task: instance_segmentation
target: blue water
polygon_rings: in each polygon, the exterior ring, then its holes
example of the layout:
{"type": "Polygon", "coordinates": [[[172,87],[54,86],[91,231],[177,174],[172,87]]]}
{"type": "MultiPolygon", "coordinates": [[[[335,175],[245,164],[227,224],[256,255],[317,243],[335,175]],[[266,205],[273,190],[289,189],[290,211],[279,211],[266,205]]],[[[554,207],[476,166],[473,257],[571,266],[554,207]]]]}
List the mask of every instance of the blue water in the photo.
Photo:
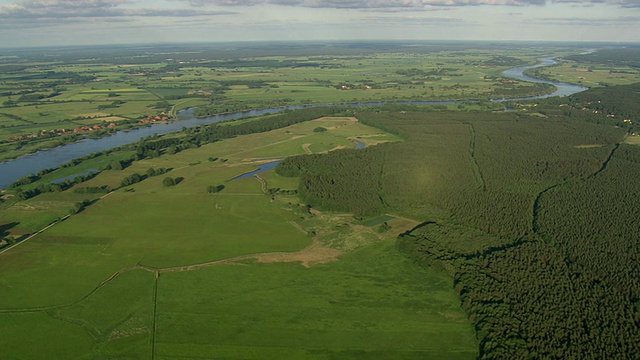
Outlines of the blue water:
{"type": "Polygon", "coordinates": [[[356,143],[356,145],[355,149],[362,149],[366,147],[367,145],[364,143],[358,140],[354,140],[356,139],[352,140],[356,143]]]}
{"type": "Polygon", "coordinates": [[[282,162],[282,160],[277,160],[275,161],[266,163],[259,165],[259,167],[257,170],[240,175],[229,180],[228,181],[240,180],[241,179],[252,177],[255,175],[274,169],[278,164],[282,162]]]}
{"type": "MultiPolygon", "coordinates": [[[[237,119],[245,117],[250,117],[311,107],[312,106],[291,106],[216,115],[204,118],[196,118],[190,110],[180,112],[180,116],[188,119],[164,124],[155,124],[151,126],[127,131],[120,131],[113,135],[97,139],[84,139],[75,143],[61,146],[48,150],[44,150],[1,163],[0,164],[0,189],[4,188],[21,177],[37,173],[42,169],[55,168],[74,159],[96,152],[106,150],[133,143],[145,137],[164,134],[196,126],[237,119]]],[[[513,100],[527,100],[545,98],[555,96],[565,96],[587,90],[587,88],[571,84],[554,82],[530,77],[522,73],[528,69],[552,65],[556,63],[552,58],[543,58],[538,65],[522,67],[507,70],[503,72],[504,76],[526,81],[552,84],[558,88],[554,93],[540,96],[491,100],[497,102],[513,100]]],[[[462,101],[406,101],[399,104],[418,105],[446,105],[462,103],[462,101]]],[[[350,106],[368,107],[387,104],[387,102],[346,104],[350,106]]],[[[328,105],[313,105],[317,106],[330,106],[328,105]]]]}
{"type": "Polygon", "coordinates": [[[70,175],[65,177],[56,179],[51,181],[52,184],[62,183],[68,180],[70,181],[76,178],[77,177],[91,175],[89,174],[99,173],[100,171],[96,169],[90,168],[92,169],[89,169],[83,173],[70,175]]]}
{"type": "Polygon", "coordinates": [[[573,94],[588,90],[588,88],[577,85],[552,81],[535,78],[525,75],[524,72],[530,69],[554,65],[559,63],[552,58],[540,58],[540,63],[532,66],[528,66],[509,69],[504,71],[502,74],[506,77],[528,82],[539,83],[544,83],[553,85],[556,87],[556,91],[550,94],[529,97],[502,99],[493,99],[492,101],[496,102],[520,100],[525,100],[540,99],[559,96],[559,97],[573,95],[573,94]]]}

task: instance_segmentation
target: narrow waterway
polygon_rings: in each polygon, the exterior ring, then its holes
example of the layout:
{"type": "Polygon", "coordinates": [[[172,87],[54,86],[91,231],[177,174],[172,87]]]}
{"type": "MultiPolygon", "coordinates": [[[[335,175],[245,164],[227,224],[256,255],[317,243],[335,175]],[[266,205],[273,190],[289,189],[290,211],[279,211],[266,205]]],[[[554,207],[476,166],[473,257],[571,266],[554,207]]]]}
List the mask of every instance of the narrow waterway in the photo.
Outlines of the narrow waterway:
{"type": "MultiPolygon", "coordinates": [[[[107,150],[124,145],[133,143],[145,137],[165,134],[187,128],[224,121],[235,120],[240,118],[257,116],[282,112],[286,110],[293,110],[305,108],[311,106],[290,106],[224,114],[203,118],[196,118],[191,110],[182,111],[178,114],[185,120],[162,124],[155,124],[151,126],[127,131],[120,131],[113,135],[97,139],[84,139],[75,143],[69,144],[23,156],[15,159],[0,163],[0,189],[4,188],[21,177],[37,173],[42,169],[55,168],[74,159],[96,152],[107,150]]],[[[529,69],[553,65],[557,63],[553,58],[542,58],[540,64],[510,69],[503,72],[504,76],[524,81],[550,84],[555,86],[557,90],[550,94],[538,96],[519,98],[497,99],[492,100],[499,102],[503,101],[539,99],[556,96],[566,96],[587,90],[587,88],[571,84],[549,81],[526,76],[524,72],[529,69]]],[[[455,101],[407,101],[400,104],[421,105],[445,105],[459,103],[455,101]]],[[[383,105],[387,102],[363,103],[347,104],[345,105],[362,107],[383,105]]],[[[312,105],[316,106],[329,106],[327,105],[312,105]]]]}

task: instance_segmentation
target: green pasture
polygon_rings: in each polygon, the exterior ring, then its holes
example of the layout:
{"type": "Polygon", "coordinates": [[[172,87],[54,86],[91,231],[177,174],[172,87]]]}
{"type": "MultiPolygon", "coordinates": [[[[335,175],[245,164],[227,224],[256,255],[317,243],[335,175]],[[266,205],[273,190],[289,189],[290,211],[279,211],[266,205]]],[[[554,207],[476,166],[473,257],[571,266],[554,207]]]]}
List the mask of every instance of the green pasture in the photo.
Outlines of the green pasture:
{"type": "Polygon", "coordinates": [[[12,119],[8,117],[4,116],[0,114],[0,127],[4,128],[7,127],[12,127],[19,126],[27,124],[26,122],[19,120],[12,119]]]}
{"type": "MultiPolygon", "coordinates": [[[[198,270],[185,268],[173,273],[170,268],[202,264],[249,254],[295,252],[311,244],[308,229],[331,229],[327,220],[307,218],[300,210],[264,195],[257,179],[227,180],[257,168],[249,159],[305,153],[299,140],[325,143],[354,146],[349,137],[381,135],[380,131],[345,118],[315,120],[276,131],[230,139],[177,153],[139,161],[124,170],[107,170],[77,187],[110,185],[116,187],[124,177],[135,172],[144,174],[148,168],[170,167],[171,171],[116,191],[24,243],[1,254],[0,330],[12,332],[0,340],[0,346],[11,348],[11,358],[44,358],[33,349],[50,349],[50,354],[65,358],[149,358],[155,347],[155,358],[219,355],[250,358],[331,358],[443,356],[455,358],[474,358],[476,351],[475,338],[446,276],[415,267],[393,250],[393,237],[368,249],[379,240],[343,227],[322,238],[345,249],[360,248],[359,252],[344,255],[340,261],[307,269],[297,264],[259,265],[243,259],[244,266],[216,265],[198,270]],[[160,270],[157,299],[154,311],[154,269],[160,270]],[[176,186],[164,186],[162,180],[168,176],[182,179],[176,186]],[[38,328],[38,337],[24,337],[24,328],[38,328]],[[208,194],[207,186],[225,185],[220,193],[208,194]],[[325,133],[312,132],[318,125],[329,129],[325,133]],[[268,332],[269,337],[255,335],[268,332]]],[[[15,232],[28,232],[61,218],[79,201],[96,199],[103,194],[76,194],[71,190],[60,193],[49,193],[0,209],[1,223],[16,223],[15,232]]],[[[103,166],[109,161],[128,156],[124,151],[107,158],[103,156],[46,175],[41,182],[103,166]]],[[[271,188],[296,189],[297,179],[280,177],[271,171],[260,175],[271,188]]]]}
{"type": "Polygon", "coordinates": [[[3,359],[25,359],[80,358],[90,353],[93,346],[93,341],[90,335],[80,326],[56,319],[43,312],[32,312],[28,313],[14,313],[8,314],[0,313],[0,328],[4,334],[0,339],[0,345],[3,350],[3,359]]]}
{"type": "Polygon", "coordinates": [[[188,94],[192,89],[188,87],[186,88],[182,88],[176,87],[174,88],[151,88],[145,89],[148,91],[152,93],[162,97],[171,96],[187,96],[188,94]]]}
{"type": "Polygon", "coordinates": [[[640,71],[631,67],[624,68],[600,65],[593,66],[577,64],[573,62],[566,62],[556,66],[540,69],[540,72],[558,81],[565,82],[574,83],[589,87],[597,87],[605,85],[625,85],[640,82],[640,71]]]}
{"type": "Polygon", "coordinates": [[[151,352],[151,335],[153,331],[153,273],[142,270],[133,270],[122,273],[98,288],[88,296],[67,306],[52,308],[46,311],[37,311],[26,313],[0,313],[0,323],[6,332],[0,340],[0,344],[4,349],[4,356],[9,359],[89,358],[104,358],[125,357],[131,359],[147,359],[151,352]]]}
{"type": "MultiPolygon", "coordinates": [[[[120,192],[110,195],[31,240],[3,254],[1,269],[4,284],[7,288],[0,300],[1,306],[10,308],[55,305],[71,302],[89,292],[94,286],[120,269],[139,264],[160,268],[219,260],[249,253],[296,250],[308,245],[309,238],[287,222],[296,218],[293,214],[270,202],[268,197],[260,194],[227,194],[209,195],[180,193],[179,185],[162,193],[150,193],[120,192]]],[[[22,226],[27,217],[13,217],[22,226]]],[[[251,186],[259,188],[259,184],[254,180],[251,186]]]]}
{"type": "Polygon", "coordinates": [[[385,215],[380,215],[370,219],[368,219],[362,222],[362,225],[371,227],[374,226],[379,225],[385,222],[395,219],[395,217],[389,215],[383,214],[385,215]]]}
{"type": "Polygon", "coordinates": [[[27,233],[32,233],[43,228],[49,224],[69,214],[75,203],[87,199],[91,200],[96,196],[92,194],[78,194],[68,192],[64,193],[46,193],[34,198],[19,202],[9,207],[0,207],[0,223],[19,223],[15,231],[27,233]]]}
{"type": "Polygon", "coordinates": [[[625,139],[625,143],[630,144],[636,145],[640,145],[640,136],[629,136],[625,139]]]}
{"type": "Polygon", "coordinates": [[[394,250],[393,239],[345,255],[337,262],[306,268],[293,264],[262,265],[251,263],[241,266],[223,265],[194,271],[162,274],[158,284],[156,358],[168,359],[215,356],[225,358],[268,359],[405,359],[426,358],[475,359],[477,346],[473,330],[458,305],[455,292],[451,288],[451,280],[441,273],[418,267],[394,250]]]}

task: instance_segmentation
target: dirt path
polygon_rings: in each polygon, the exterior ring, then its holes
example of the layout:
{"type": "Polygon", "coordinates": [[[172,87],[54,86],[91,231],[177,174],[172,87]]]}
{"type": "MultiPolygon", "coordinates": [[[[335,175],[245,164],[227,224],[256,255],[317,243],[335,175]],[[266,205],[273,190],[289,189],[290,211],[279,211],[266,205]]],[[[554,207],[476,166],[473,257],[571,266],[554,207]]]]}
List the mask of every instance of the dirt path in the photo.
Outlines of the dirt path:
{"type": "Polygon", "coordinates": [[[266,194],[267,192],[267,184],[265,180],[258,175],[257,174],[253,176],[260,182],[262,191],[266,194]]]}
{"type": "Polygon", "coordinates": [[[302,147],[305,152],[305,153],[309,154],[313,154],[313,153],[310,148],[311,144],[309,143],[304,143],[306,144],[302,144],[302,147]]]}
{"type": "Polygon", "coordinates": [[[315,240],[313,243],[304,249],[296,252],[279,252],[263,253],[244,255],[227,259],[185,266],[157,269],[145,268],[151,271],[155,271],[159,274],[173,272],[178,272],[191,271],[214,266],[227,264],[236,265],[242,265],[239,261],[251,260],[255,260],[259,263],[299,262],[305,267],[309,267],[314,265],[336,261],[343,251],[327,247],[319,240],[315,240]]]}

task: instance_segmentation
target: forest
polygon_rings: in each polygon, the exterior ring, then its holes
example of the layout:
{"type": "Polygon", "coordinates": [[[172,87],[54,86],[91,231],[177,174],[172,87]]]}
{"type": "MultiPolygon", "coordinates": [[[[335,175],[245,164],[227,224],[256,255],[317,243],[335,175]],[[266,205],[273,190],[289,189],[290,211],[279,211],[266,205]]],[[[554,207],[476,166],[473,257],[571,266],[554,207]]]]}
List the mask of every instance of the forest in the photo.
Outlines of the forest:
{"type": "Polygon", "coordinates": [[[616,66],[628,66],[637,68],[640,67],[640,61],[638,56],[640,55],[640,47],[631,45],[624,48],[614,49],[602,49],[598,51],[586,54],[564,56],[565,59],[588,64],[606,64],[616,66]]]}
{"type": "Polygon", "coordinates": [[[286,159],[275,169],[283,176],[300,176],[298,193],[310,206],[330,210],[349,211],[361,217],[384,213],[399,213],[421,220],[422,224],[398,237],[397,247],[424,266],[442,269],[454,276],[454,286],[479,338],[481,358],[526,358],[623,359],[640,352],[640,284],[638,280],[640,253],[638,238],[640,147],[622,143],[626,136],[633,136],[625,117],[640,113],[640,93],[627,87],[594,89],[568,98],[544,100],[534,108],[526,103],[512,104],[519,110],[500,112],[433,112],[384,108],[358,113],[359,121],[401,135],[405,142],[384,144],[360,150],[347,150],[321,155],[305,155],[286,159]],[[597,113],[588,106],[599,107],[597,113]]]}

